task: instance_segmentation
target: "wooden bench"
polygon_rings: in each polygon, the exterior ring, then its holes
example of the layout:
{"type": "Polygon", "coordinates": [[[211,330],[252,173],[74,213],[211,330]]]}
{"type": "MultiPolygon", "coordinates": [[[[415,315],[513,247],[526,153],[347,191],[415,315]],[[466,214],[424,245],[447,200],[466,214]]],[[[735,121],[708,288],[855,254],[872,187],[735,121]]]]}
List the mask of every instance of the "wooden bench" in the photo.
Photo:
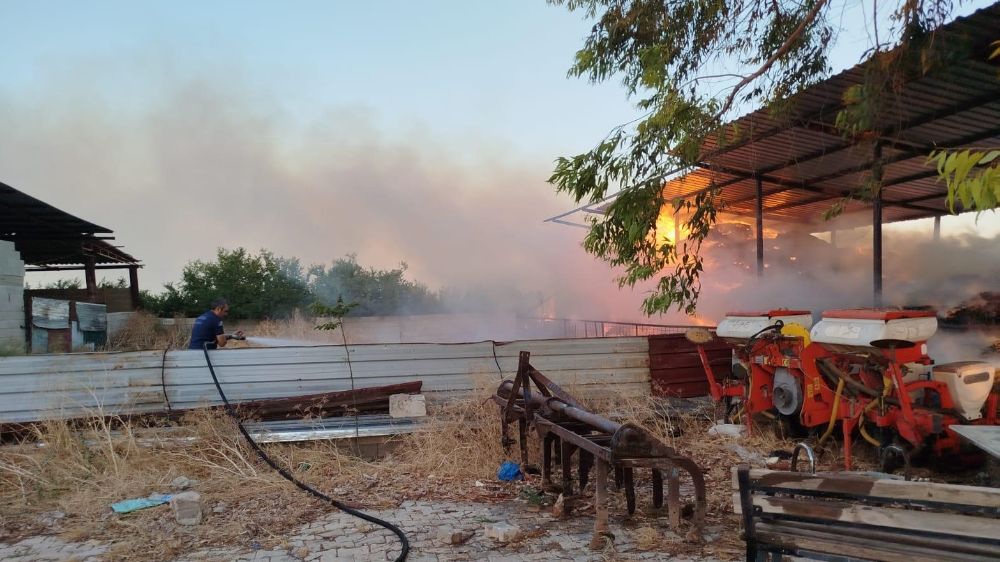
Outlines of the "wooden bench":
{"type": "Polygon", "coordinates": [[[751,469],[744,465],[734,469],[734,507],[742,516],[748,562],[780,561],[786,555],[831,561],[868,560],[902,562],[931,561],[1000,561],[1000,489],[888,479],[858,473],[827,473],[819,474],[751,469]]]}

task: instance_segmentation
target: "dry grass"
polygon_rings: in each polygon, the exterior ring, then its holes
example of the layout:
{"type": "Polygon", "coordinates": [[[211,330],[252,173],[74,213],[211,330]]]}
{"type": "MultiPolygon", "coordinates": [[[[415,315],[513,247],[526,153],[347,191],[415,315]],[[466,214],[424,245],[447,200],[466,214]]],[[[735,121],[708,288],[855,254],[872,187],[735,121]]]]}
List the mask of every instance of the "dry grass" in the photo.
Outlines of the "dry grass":
{"type": "Polygon", "coordinates": [[[316,326],[324,323],[330,319],[305,318],[297,313],[292,318],[284,320],[262,320],[254,327],[252,335],[256,336],[273,337],[291,340],[331,344],[338,344],[342,343],[340,331],[317,330],[316,326]]]}
{"type": "MultiPolygon", "coordinates": [[[[0,447],[0,541],[30,534],[57,532],[72,540],[101,539],[115,542],[112,560],[161,560],[198,548],[216,545],[277,545],[289,531],[333,509],[307,497],[263,464],[241,438],[233,421],[220,412],[200,411],[190,413],[174,429],[148,428],[96,412],[83,421],[51,421],[34,427],[32,435],[21,443],[0,447]],[[112,514],[109,504],[125,499],[170,492],[169,483],[181,474],[198,482],[193,488],[201,493],[207,522],[195,527],[177,527],[167,505],[123,515],[112,514]],[[67,514],[54,525],[42,515],[57,511],[67,514]],[[225,513],[213,513],[212,507],[225,503],[225,513]]],[[[394,507],[403,500],[423,497],[488,501],[511,496],[500,487],[476,488],[475,479],[492,480],[501,457],[495,405],[470,400],[439,407],[427,432],[398,437],[392,457],[381,462],[366,461],[330,442],[266,445],[267,453],[298,477],[330,495],[367,507],[394,507]]]]}
{"type": "Polygon", "coordinates": [[[179,323],[173,326],[162,326],[158,318],[146,312],[140,311],[130,316],[125,326],[108,341],[104,349],[106,351],[134,351],[160,349],[182,349],[186,347],[190,334],[189,330],[183,325],[179,323]]]}
{"type": "MultiPolygon", "coordinates": [[[[239,436],[234,423],[220,411],[195,411],[167,431],[93,412],[87,420],[72,422],[52,421],[35,427],[33,436],[21,443],[0,448],[0,541],[35,533],[58,532],[72,540],[100,539],[116,545],[108,557],[114,560],[163,560],[200,548],[215,546],[277,546],[288,532],[332,509],[304,495],[263,464],[239,436]],[[166,505],[119,516],[110,512],[111,502],[169,492],[169,483],[180,474],[198,481],[194,488],[202,494],[206,523],[195,527],[178,527],[166,505]],[[53,526],[42,514],[55,511],[67,514],[53,526]],[[214,513],[211,508],[225,503],[224,513],[214,513]]],[[[395,438],[393,452],[381,462],[366,461],[350,453],[349,446],[328,442],[266,445],[267,452],[296,476],[328,494],[365,507],[393,507],[407,499],[493,502],[516,498],[521,484],[496,483],[495,470],[505,456],[501,446],[498,407],[484,398],[490,396],[497,379],[484,377],[475,399],[457,400],[433,408],[425,431],[395,438]]],[[[663,520],[638,514],[631,524],[637,545],[678,555],[709,554],[723,558],[740,552],[736,518],[732,514],[730,468],[742,461],[730,438],[706,435],[715,415],[709,407],[698,412],[663,414],[661,406],[647,398],[605,397],[587,402],[595,411],[644,427],[661,440],[694,459],[706,472],[709,526],[726,529],[721,540],[707,546],[662,541],[663,520]]],[[[763,429],[737,442],[750,451],[765,452],[792,447],[793,441],[779,439],[763,429]]],[[[640,506],[649,501],[648,474],[637,474],[640,506]]],[[[613,494],[612,514],[624,514],[622,494],[613,494]]],[[[593,512],[585,500],[578,511],[593,512]]],[[[533,462],[539,462],[539,451],[532,450],[533,462]]],[[[537,477],[525,484],[539,488],[537,477]]]]}

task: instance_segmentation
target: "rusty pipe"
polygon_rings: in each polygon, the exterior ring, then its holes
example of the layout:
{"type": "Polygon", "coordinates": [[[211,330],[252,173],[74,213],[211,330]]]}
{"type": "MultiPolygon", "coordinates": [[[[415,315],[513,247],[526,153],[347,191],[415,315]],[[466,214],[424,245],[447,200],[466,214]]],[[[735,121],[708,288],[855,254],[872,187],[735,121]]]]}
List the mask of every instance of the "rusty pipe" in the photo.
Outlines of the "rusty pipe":
{"type": "MultiPolygon", "coordinates": [[[[553,412],[586,424],[604,433],[613,434],[620,429],[621,425],[596,414],[569,404],[555,396],[547,398],[538,393],[532,392],[530,401],[532,409],[549,410],[553,412]]],[[[513,387],[513,382],[508,380],[503,382],[498,388],[496,394],[505,401],[509,400],[513,387]]],[[[519,399],[523,401],[524,397],[523,391],[519,390],[519,399]]]]}

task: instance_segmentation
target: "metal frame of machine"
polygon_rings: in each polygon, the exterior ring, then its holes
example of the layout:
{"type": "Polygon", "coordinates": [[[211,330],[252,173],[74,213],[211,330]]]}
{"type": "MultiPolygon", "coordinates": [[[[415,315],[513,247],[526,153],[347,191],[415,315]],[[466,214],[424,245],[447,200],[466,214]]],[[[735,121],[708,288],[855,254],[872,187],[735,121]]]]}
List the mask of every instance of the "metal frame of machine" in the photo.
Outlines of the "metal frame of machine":
{"type": "Polygon", "coordinates": [[[596,520],[591,547],[600,548],[608,531],[608,495],[607,482],[610,469],[614,469],[616,488],[624,489],[629,515],[634,514],[636,507],[634,469],[649,469],[652,476],[652,507],[658,509],[663,507],[663,479],[667,479],[669,519],[673,530],[679,530],[681,518],[680,487],[680,471],[688,472],[694,487],[694,525],[688,535],[688,540],[700,540],[706,509],[706,494],[703,472],[692,459],[680,455],[638,426],[631,424],[619,424],[589,411],[570,395],[531,366],[529,351],[520,351],[518,372],[514,379],[503,381],[492,398],[501,407],[502,438],[506,451],[516,441],[509,436],[509,425],[517,421],[522,467],[529,464],[528,434],[530,428],[535,428],[543,454],[542,472],[543,484],[551,486],[553,453],[561,460],[562,473],[561,490],[565,497],[573,496],[572,467],[573,455],[577,454],[579,487],[581,493],[588,481],[590,471],[596,464],[596,520]]]}
{"type": "MultiPolygon", "coordinates": [[[[728,340],[734,343],[734,370],[743,372],[743,377],[718,382],[713,375],[703,345],[711,335],[700,334],[688,336],[697,346],[714,400],[737,403],[749,427],[753,414],[773,412],[807,428],[826,428],[819,439],[821,444],[829,438],[839,420],[843,437],[845,469],[852,468],[852,436],[856,430],[881,452],[906,450],[910,452],[929,448],[936,456],[959,453],[960,437],[948,427],[958,424],[997,424],[1000,393],[994,383],[979,410],[986,410],[979,419],[966,419],[962,413],[968,408],[955,408],[965,397],[952,395],[955,375],[944,372],[939,380],[910,376],[922,370],[929,374],[934,363],[927,354],[925,342],[937,327],[933,311],[881,310],[828,311],[811,332],[805,327],[786,324],[775,317],[797,313],[790,311],[761,312],[752,318],[766,320],[764,327],[752,333],[725,331],[720,321],[719,335],[739,335],[728,340]],[[912,335],[916,341],[893,338],[897,335],[912,335]],[[865,425],[877,427],[874,436],[865,425]]],[[[961,384],[992,384],[996,374],[990,369],[988,379],[966,380],[961,384]]]]}

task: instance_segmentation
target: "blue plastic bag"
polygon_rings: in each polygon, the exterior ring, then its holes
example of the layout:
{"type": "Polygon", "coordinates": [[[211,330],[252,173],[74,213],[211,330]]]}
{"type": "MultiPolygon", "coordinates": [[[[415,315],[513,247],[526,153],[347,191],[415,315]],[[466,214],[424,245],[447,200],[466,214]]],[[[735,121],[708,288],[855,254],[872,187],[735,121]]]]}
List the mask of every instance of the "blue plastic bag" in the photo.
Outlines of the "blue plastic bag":
{"type": "Polygon", "coordinates": [[[504,461],[498,470],[497,475],[498,479],[502,481],[508,481],[523,480],[524,476],[518,464],[511,461],[504,461]]]}
{"type": "Polygon", "coordinates": [[[130,499],[117,502],[111,505],[112,508],[115,513],[129,513],[134,511],[164,504],[169,502],[172,496],[168,494],[162,495],[158,494],[150,497],[130,499]]]}

